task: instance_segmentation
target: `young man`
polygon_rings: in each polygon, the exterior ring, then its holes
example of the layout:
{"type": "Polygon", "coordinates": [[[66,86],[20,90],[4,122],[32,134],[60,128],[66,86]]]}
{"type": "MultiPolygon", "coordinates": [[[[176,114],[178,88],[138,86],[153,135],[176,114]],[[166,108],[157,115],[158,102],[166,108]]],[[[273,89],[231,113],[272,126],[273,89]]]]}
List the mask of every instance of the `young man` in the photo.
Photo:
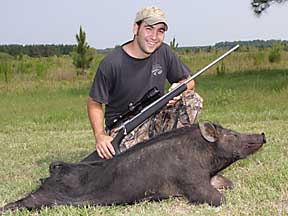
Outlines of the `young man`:
{"type": "MultiPolygon", "coordinates": [[[[156,7],[146,7],[136,14],[135,22],[133,28],[134,37],[132,41],[127,42],[107,55],[100,64],[93,83],[88,100],[88,114],[95,137],[96,141],[96,153],[102,158],[107,159],[112,158],[115,153],[111,142],[118,131],[111,127],[114,119],[127,110],[130,103],[134,103],[140,100],[146,92],[156,86],[163,96],[166,79],[170,84],[181,82],[189,77],[190,71],[167,44],[163,43],[168,26],[164,12],[156,7]],[[105,118],[106,130],[104,127],[104,120],[105,118]],[[105,104],[105,114],[103,106],[105,104]]],[[[182,127],[193,123],[202,108],[202,98],[192,90],[194,87],[194,80],[188,83],[188,90],[184,93],[182,97],[176,97],[168,103],[164,109],[147,120],[124,138],[120,146],[120,151],[123,151],[139,142],[150,138],[157,134],[170,130],[176,127],[182,127]]]]}

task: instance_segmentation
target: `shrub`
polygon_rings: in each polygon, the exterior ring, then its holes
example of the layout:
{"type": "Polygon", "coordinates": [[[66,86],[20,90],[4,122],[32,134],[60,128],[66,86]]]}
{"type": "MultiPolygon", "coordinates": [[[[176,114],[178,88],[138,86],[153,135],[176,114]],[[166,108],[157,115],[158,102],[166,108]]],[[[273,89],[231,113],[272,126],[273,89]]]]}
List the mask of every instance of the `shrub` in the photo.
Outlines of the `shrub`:
{"type": "Polygon", "coordinates": [[[253,62],[254,66],[257,66],[263,64],[265,60],[265,56],[263,51],[260,50],[256,52],[257,53],[253,55],[253,62]]]}
{"type": "Polygon", "coordinates": [[[223,60],[220,65],[221,66],[218,65],[216,69],[216,74],[217,76],[221,76],[225,74],[226,70],[225,65],[223,60]]]}
{"type": "MultiPolygon", "coordinates": [[[[4,62],[0,62],[0,74],[3,74],[3,77],[6,83],[8,83],[8,73],[11,71],[10,66],[6,61],[2,61],[4,62]]],[[[0,80],[2,79],[1,77],[0,80]]]]}
{"type": "Polygon", "coordinates": [[[269,62],[272,63],[277,63],[281,61],[281,52],[283,49],[283,45],[280,43],[274,43],[270,52],[269,53],[269,62]]]}

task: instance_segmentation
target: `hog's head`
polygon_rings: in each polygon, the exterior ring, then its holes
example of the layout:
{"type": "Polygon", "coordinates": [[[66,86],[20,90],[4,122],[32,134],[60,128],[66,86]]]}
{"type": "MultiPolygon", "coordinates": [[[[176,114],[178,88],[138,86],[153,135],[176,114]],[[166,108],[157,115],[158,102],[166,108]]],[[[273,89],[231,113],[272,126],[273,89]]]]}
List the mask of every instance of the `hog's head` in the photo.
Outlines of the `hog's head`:
{"type": "Polygon", "coordinates": [[[230,158],[235,160],[244,158],[249,155],[254,153],[261,148],[266,141],[264,133],[260,134],[245,134],[241,133],[228,129],[222,127],[222,126],[214,124],[208,121],[206,121],[198,124],[202,135],[205,140],[214,144],[218,155],[226,158],[230,158]]]}

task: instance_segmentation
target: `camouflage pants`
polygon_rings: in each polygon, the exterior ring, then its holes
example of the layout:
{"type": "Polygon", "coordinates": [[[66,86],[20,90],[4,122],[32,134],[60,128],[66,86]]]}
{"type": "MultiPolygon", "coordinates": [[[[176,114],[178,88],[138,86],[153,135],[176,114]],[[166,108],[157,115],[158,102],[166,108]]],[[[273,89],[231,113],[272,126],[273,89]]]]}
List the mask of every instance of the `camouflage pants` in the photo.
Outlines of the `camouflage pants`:
{"type": "MultiPolygon", "coordinates": [[[[202,104],[203,100],[197,93],[192,90],[188,90],[183,93],[181,98],[175,105],[171,106],[166,106],[161,110],[146,120],[127,135],[125,136],[120,145],[120,151],[122,152],[142,141],[147,140],[158,134],[169,131],[173,129],[191,125],[191,124],[195,123],[197,117],[200,113],[202,109],[202,104]]],[[[116,136],[117,132],[113,131],[109,132],[112,137],[116,136]]]]}

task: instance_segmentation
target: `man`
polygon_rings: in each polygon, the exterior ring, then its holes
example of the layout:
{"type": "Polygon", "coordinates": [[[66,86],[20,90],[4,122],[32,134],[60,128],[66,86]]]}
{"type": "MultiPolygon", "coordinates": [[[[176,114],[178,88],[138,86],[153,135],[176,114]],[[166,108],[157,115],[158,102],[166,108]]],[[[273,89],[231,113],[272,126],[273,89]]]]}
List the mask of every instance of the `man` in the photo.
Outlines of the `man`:
{"type": "MultiPolygon", "coordinates": [[[[100,64],[93,83],[88,100],[88,114],[95,137],[96,141],[96,151],[99,157],[106,159],[112,158],[115,152],[111,142],[117,133],[117,129],[113,128],[113,120],[128,109],[128,104],[138,102],[148,90],[154,87],[158,88],[163,96],[166,79],[170,84],[181,82],[188,78],[190,71],[180,60],[167,44],[163,43],[168,26],[164,12],[156,7],[147,7],[137,12],[133,29],[134,39],[124,44],[107,55],[100,64]],[[104,120],[105,118],[106,130],[104,127],[104,120]],[[105,105],[105,114],[104,109],[103,105],[105,105]]],[[[139,142],[150,138],[155,135],[177,127],[182,127],[193,123],[202,108],[202,98],[192,90],[194,87],[194,80],[188,83],[188,89],[183,95],[183,97],[176,97],[168,103],[166,107],[160,112],[154,115],[135,129],[122,140],[120,147],[120,151],[124,151],[139,142]]]]}

